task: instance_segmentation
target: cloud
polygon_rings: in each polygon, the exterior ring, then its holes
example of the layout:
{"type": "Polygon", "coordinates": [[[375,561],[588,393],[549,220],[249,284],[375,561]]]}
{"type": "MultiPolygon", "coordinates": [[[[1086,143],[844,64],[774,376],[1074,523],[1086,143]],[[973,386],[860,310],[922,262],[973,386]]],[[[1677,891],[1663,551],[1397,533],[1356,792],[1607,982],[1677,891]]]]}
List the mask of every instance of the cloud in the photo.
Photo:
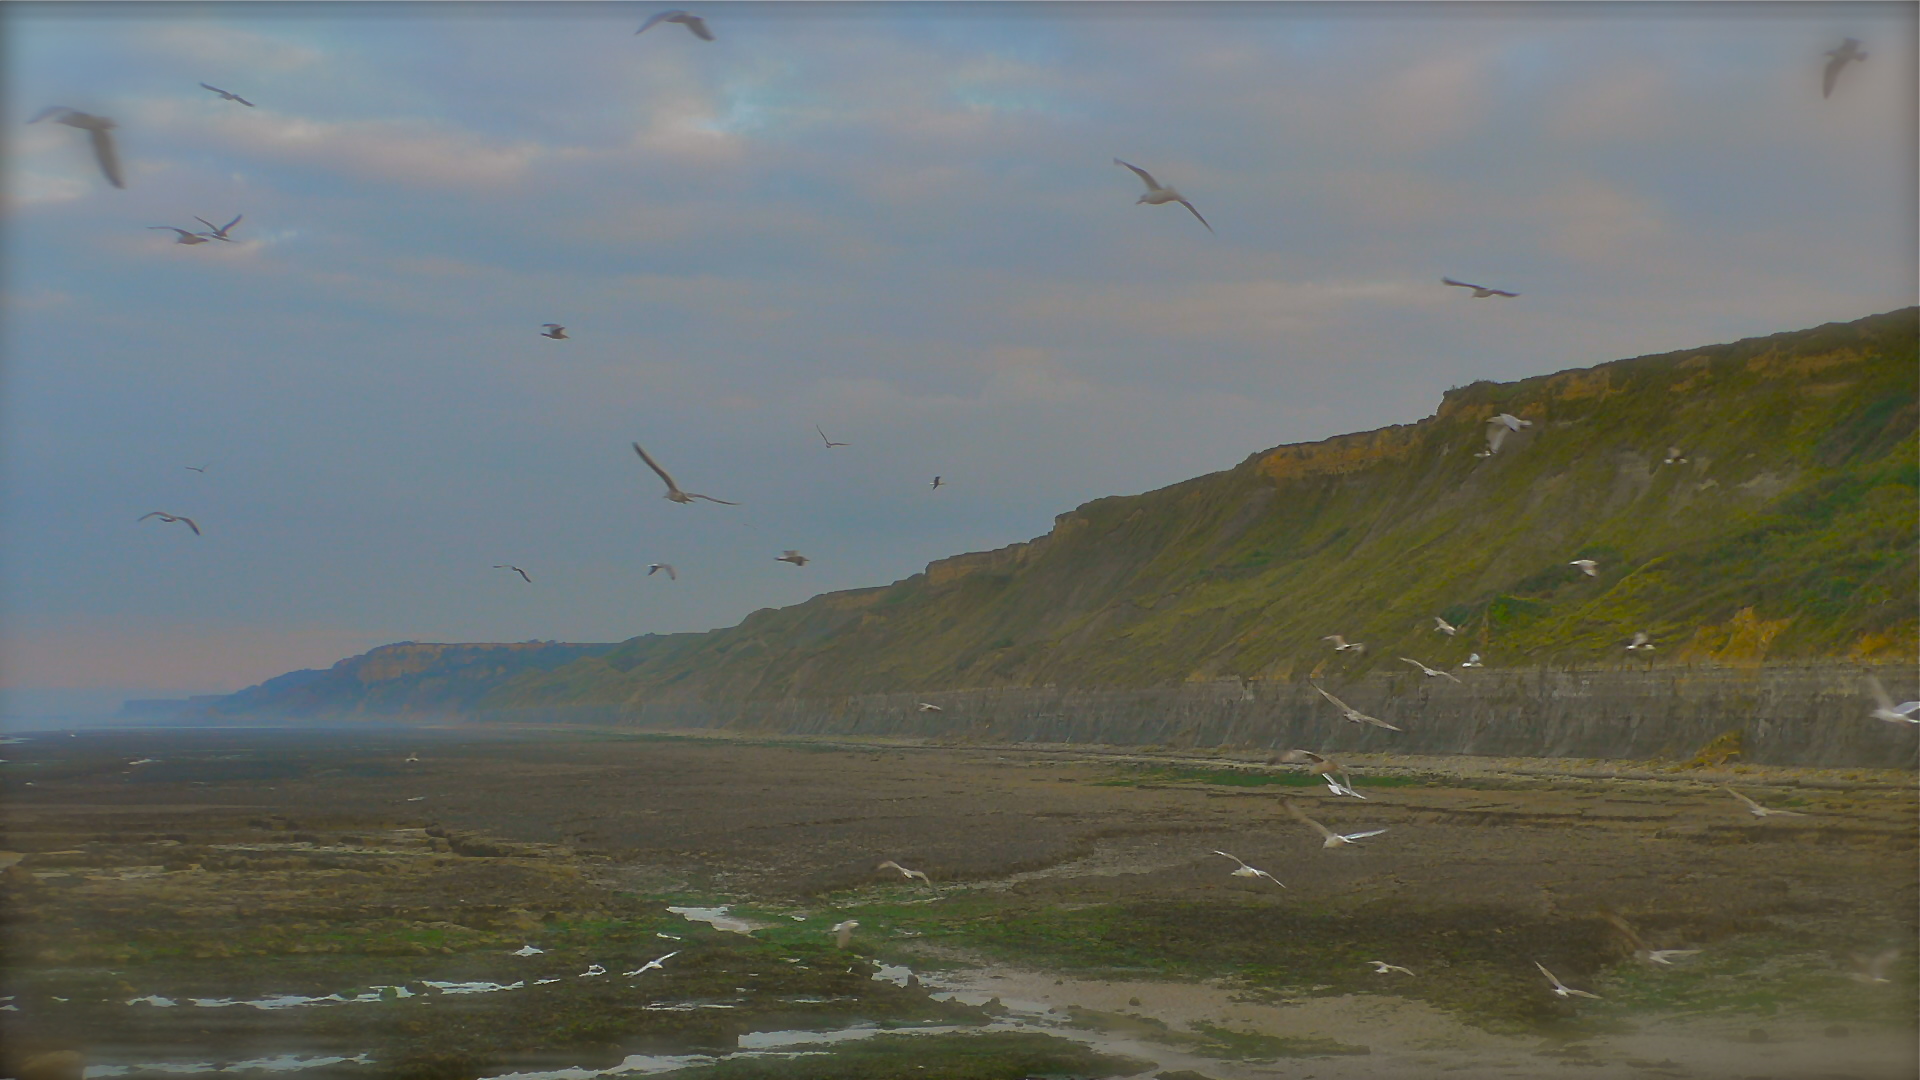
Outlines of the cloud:
{"type": "Polygon", "coordinates": [[[1547,247],[1562,256],[1584,262],[1620,263],[1624,258],[1637,263],[1649,263],[1659,255],[1656,246],[1669,230],[1656,202],[1594,177],[1578,177],[1561,182],[1535,199],[1530,214],[1547,229],[1547,247]]]}
{"type": "MultiPolygon", "coordinates": [[[[278,73],[299,71],[317,64],[324,54],[309,46],[292,43],[272,35],[201,20],[186,22],[171,20],[152,31],[151,42],[156,49],[204,67],[253,73],[266,72],[278,73]]],[[[245,97],[250,97],[244,87],[223,86],[245,97]]],[[[208,79],[216,85],[222,85],[219,79],[208,79]]]]}
{"type": "Polygon", "coordinates": [[[1021,318],[1066,324],[1093,325],[1161,338],[1228,339],[1248,343],[1270,342],[1321,329],[1341,319],[1350,306],[1426,305],[1434,302],[1433,290],[1424,284],[1390,279],[1333,281],[1290,281],[1266,278],[1179,284],[1167,286],[1139,284],[1076,287],[1056,286],[1012,305],[1013,313],[1021,318]]]}

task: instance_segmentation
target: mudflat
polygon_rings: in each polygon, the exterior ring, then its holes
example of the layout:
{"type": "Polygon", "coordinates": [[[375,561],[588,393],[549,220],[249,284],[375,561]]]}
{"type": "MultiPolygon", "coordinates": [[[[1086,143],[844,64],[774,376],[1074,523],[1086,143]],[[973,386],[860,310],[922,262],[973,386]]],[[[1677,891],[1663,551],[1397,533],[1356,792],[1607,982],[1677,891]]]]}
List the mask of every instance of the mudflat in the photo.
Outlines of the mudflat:
{"type": "Polygon", "coordinates": [[[1910,772],[1463,758],[1345,757],[1361,799],[1333,796],[1319,779],[1256,754],[738,738],[614,732],[338,727],[43,734],[3,748],[6,947],[1,1026],[14,1074],[35,1054],[77,1049],[99,1077],[166,1069],[238,1075],[480,1077],[567,1069],[707,1077],[1317,1076],[1915,1077],[1916,800],[1910,772]],[[1387,831],[1332,849],[1294,810],[1338,832],[1387,831]],[[1597,998],[1556,997],[1536,965],[1597,998]],[[1754,816],[1728,788],[1793,815],[1754,816]],[[887,859],[929,875],[930,885],[875,866],[887,859]],[[1231,875],[1237,864],[1222,851],[1278,879],[1231,875]],[[833,927],[857,921],[842,949],[833,927]]]}

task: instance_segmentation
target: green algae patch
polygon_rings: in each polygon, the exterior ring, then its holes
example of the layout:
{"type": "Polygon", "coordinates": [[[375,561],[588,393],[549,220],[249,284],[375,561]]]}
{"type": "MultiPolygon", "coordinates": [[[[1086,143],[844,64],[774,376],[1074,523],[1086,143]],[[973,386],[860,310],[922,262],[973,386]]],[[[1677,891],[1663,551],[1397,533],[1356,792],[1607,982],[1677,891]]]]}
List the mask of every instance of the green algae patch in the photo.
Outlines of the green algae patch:
{"type": "Polygon", "coordinates": [[[1100,1053],[1072,1041],[1037,1033],[994,1032],[973,1034],[881,1035],[840,1045],[829,1051],[788,1058],[738,1059],[662,1074],[675,1080],[894,1080],[908,1076],[940,1080],[1023,1080],[1042,1077],[1096,1077],[1134,1075],[1152,1066],[1152,1062],[1100,1053]]]}

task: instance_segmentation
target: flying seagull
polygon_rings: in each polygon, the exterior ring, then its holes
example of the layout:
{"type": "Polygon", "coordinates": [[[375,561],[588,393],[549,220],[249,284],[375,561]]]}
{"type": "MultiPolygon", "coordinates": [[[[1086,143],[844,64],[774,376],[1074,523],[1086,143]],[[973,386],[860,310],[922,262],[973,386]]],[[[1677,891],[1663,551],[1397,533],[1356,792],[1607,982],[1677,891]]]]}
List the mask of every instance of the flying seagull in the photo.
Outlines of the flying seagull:
{"type": "Polygon", "coordinates": [[[910,880],[917,879],[926,884],[931,885],[930,879],[924,872],[908,869],[891,860],[878,864],[875,871],[890,869],[897,871],[904,877],[910,880]]]}
{"type": "Polygon", "coordinates": [[[641,975],[651,970],[662,970],[664,962],[679,954],[680,950],[676,950],[645,963],[635,970],[622,973],[624,977],[629,977],[641,975]]]}
{"type": "Polygon", "coordinates": [[[916,704],[919,712],[944,712],[943,708],[936,705],[924,702],[921,702],[916,704]]]}
{"type": "Polygon", "coordinates": [[[1748,812],[1758,818],[1764,818],[1770,816],[1811,816],[1802,812],[1765,807],[1729,786],[1725,786],[1726,790],[1746,806],[1748,812]]]}
{"type": "Polygon", "coordinates": [[[1390,972],[1399,972],[1410,976],[1414,974],[1410,969],[1378,960],[1372,960],[1364,962],[1373,966],[1376,974],[1386,974],[1390,972]]]}
{"type": "Polygon", "coordinates": [[[1311,826],[1324,837],[1323,848],[1330,849],[1341,846],[1355,844],[1360,840],[1388,832],[1386,828],[1344,834],[1334,832],[1321,823],[1305,815],[1291,799],[1286,799],[1286,807],[1289,813],[1298,820],[1311,826]]]}
{"type": "Polygon", "coordinates": [[[1450,637],[1455,636],[1457,632],[1457,627],[1449,623],[1441,617],[1437,616],[1432,616],[1435,624],[1434,630],[1450,637]]]}
{"type": "Polygon", "coordinates": [[[1362,651],[1366,646],[1362,643],[1347,643],[1342,635],[1336,634],[1324,635],[1321,640],[1333,642],[1336,652],[1347,651],[1362,651]]]}
{"type": "Polygon", "coordinates": [[[88,132],[94,154],[103,173],[114,187],[125,189],[119,158],[109,131],[118,125],[112,119],[83,112],[62,106],[53,106],[44,110],[28,123],[35,123],[50,117],[56,118],[56,122],[88,132]]]}
{"type": "Polygon", "coordinates": [[[819,425],[816,425],[816,430],[820,435],[827,448],[846,446],[851,444],[844,442],[836,442],[827,438],[819,425]]]}
{"type": "Polygon", "coordinates": [[[1364,801],[1368,801],[1366,796],[1361,795],[1344,781],[1330,774],[1321,776],[1329,789],[1331,795],[1336,797],[1349,796],[1364,801]]]}
{"type": "Polygon", "coordinates": [[[1401,657],[1402,660],[1419,668],[1423,675],[1428,678],[1443,677],[1458,683],[1462,682],[1457,677],[1448,672],[1431,668],[1417,660],[1406,657],[1401,657]]]}
{"type": "Polygon", "coordinates": [[[1628,652],[1654,652],[1655,646],[1644,631],[1636,631],[1630,644],[1626,646],[1628,652]]]}
{"type": "Polygon", "coordinates": [[[679,24],[684,26],[697,37],[705,41],[714,41],[715,37],[701,18],[687,11],[675,9],[658,13],[649,18],[636,32],[636,36],[646,31],[655,25],[664,22],[679,24]]]}
{"type": "Polygon", "coordinates": [[[1876,677],[1869,675],[1866,679],[1868,687],[1876,702],[1876,709],[1870,714],[1872,718],[1894,723],[1920,724],[1915,714],[1920,711],[1920,701],[1909,701],[1895,705],[1886,691],[1876,677]]]}
{"type": "Polygon", "coordinates": [[[1300,749],[1293,749],[1272,758],[1269,763],[1307,764],[1309,774],[1321,776],[1338,775],[1344,780],[1347,776],[1347,768],[1333,759],[1311,751],[1300,749]]]}
{"type": "Polygon", "coordinates": [[[1668,448],[1667,454],[1663,461],[1663,464],[1674,465],[1687,463],[1688,459],[1682,456],[1682,448],[1674,446],[1668,448]]]}
{"type": "Polygon", "coordinates": [[[837,947],[841,949],[848,948],[853,931],[860,926],[857,920],[846,920],[834,925],[830,930],[836,935],[835,942],[837,947]]]}
{"type": "Polygon", "coordinates": [[[781,556],[775,557],[775,561],[789,562],[798,567],[802,567],[811,560],[807,557],[792,549],[786,549],[781,556]]]}
{"type": "Polygon", "coordinates": [[[419,763],[420,759],[417,751],[411,751],[402,764],[410,764],[419,763]]]}
{"type": "Polygon", "coordinates": [[[517,566],[505,564],[494,564],[492,568],[499,568],[508,569],[520,575],[526,582],[531,583],[530,577],[525,570],[517,566]]]}
{"type": "Polygon", "coordinates": [[[564,340],[568,338],[564,327],[560,324],[549,323],[543,325],[543,332],[542,336],[557,340],[564,340]]]}
{"type": "Polygon", "coordinates": [[[936,475],[930,485],[930,488],[936,490],[944,484],[942,476],[936,475]]]}
{"type": "Polygon", "coordinates": [[[1557,996],[1564,998],[1571,996],[1577,996],[1596,1000],[1600,1000],[1598,995],[1568,987],[1564,984],[1551,972],[1542,965],[1536,961],[1536,966],[1547,979],[1552,983],[1554,988],[1552,992],[1557,996]]]}
{"type": "Polygon", "coordinates": [[[201,531],[195,522],[187,517],[159,511],[155,511],[141,516],[137,521],[143,521],[148,518],[157,517],[161,519],[163,523],[171,523],[178,522],[187,524],[195,535],[201,535],[201,531]]]}
{"type": "Polygon", "coordinates": [[[1620,934],[1635,957],[1648,963],[1671,967],[1674,958],[1697,955],[1701,949],[1654,949],[1624,918],[1610,911],[1601,911],[1601,918],[1610,924],[1620,934]]]}
{"type": "Polygon", "coordinates": [[[1155,205],[1177,202],[1184,206],[1205,226],[1212,232],[1211,226],[1195,207],[1173,188],[1161,186],[1149,173],[1116,157],[1113,163],[1127,168],[1137,175],[1146,185],[1148,191],[1136,200],[1136,205],[1142,204],[1155,205]]]}
{"type": "Polygon", "coordinates": [[[1334,696],[1310,680],[1310,685],[1340,710],[1346,720],[1356,723],[1367,723],[1385,729],[1399,731],[1404,729],[1358,711],[1334,696]]]}
{"type": "Polygon", "coordinates": [[[212,231],[203,235],[210,239],[215,239],[228,242],[234,242],[228,232],[241,221],[244,215],[238,215],[224,226],[217,226],[203,218],[196,216],[196,220],[207,226],[212,231]]]}
{"type": "Polygon", "coordinates": [[[661,478],[668,488],[665,498],[680,504],[690,504],[695,498],[726,505],[738,505],[740,504],[695,493],[687,492],[680,489],[672,478],[636,441],[630,444],[643,461],[661,478]]]}
{"type": "Polygon", "coordinates": [[[522,956],[542,955],[545,951],[529,944],[525,944],[519,949],[514,951],[509,955],[522,956]]]}
{"type": "Polygon", "coordinates": [[[1474,455],[1486,459],[1496,454],[1509,433],[1531,426],[1532,422],[1504,413],[1488,418],[1487,447],[1474,455]]]}
{"type": "Polygon", "coordinates": [[[1518,431],[1523,428],[1532,426],[1532,421],[1519,418],[1504,412],[1489,418],[1488,423],[1501,425],[1512,431],[1518,431]]]}
{"type": "Polygon", "coordinates": [[[1479,653],[1472,653],[1467,660],[1462,662],[1459,666],[1463,668],[1479,668],[1484,666],[1479,653]]]}
{"type": "Polygon", "coordinates": [[[210,461],[208,465],[198,466],[200,467],[189,466],[185,466],[186,469],[198,473],[204,474],[210,465],[210,461]]]}
{"type": "Polygon", "coordinates": [[[1252,867],[1236,856],[1219,850],[1213,850],[1213,854],[1224,856],[1239,864],[1239,868],[1230,872],[1231,876],[1242,877],[1264,878],[1283,888],[1287,887],[1271,874],[1265,871],[1252,867]]]}
{"type": "Polygon", "coordinates": [[[216,93],[222,100],[233,101],[248,107],[255,107],[253,103],[238,95],[202,82],[198,84],[203,88],[216,93]]]}
{"type": "Polygon", "coordinates": [[[1519,294],[1489,287],[1477,285],[1455,280],[1447,277],[1442,277],[1443,285],[1466,288],[1472,290],[1472,298],[1484,298],[1496,296],[1510,298],[1519,296],[1519,294]]]}
{"type": "Polygon", "coordinates": [[[677,580],[677,574],[673,566],[669,564],[655,563],[648,564],[648,576],[652,576],[655,572],[663,570],[668,573],[670,580],[677,580]]]}
{"type": "Polygon", "coordinates": [[[1578,559],[1569,561],[1568,565],[1578,567],[1587,577],[1598,577],[1597,561],[1589,559],[1578,559]]]}
{"type": "Polygon", "coordinates": [[[1830,58],[1824,69],[1823,78],[1823,97],[1829,97],[1833,91],[1840,73],[1849,61],[1864,61],[1868,54],[1859,49],[1860,41],[1849,37],[1837,48],[1822,54],[1830,58]]]}
{"type": "Polygon", "coordinates": [[[1850,974],[1850,978],[1858,982],[1870,984],[1889,983],[1888,970],[1893,962],[1898,959],[1901,952],[1897,949],[1890,949],[1871,957],[1856,954],[1853,958],[1856,970],[1850,974]]]}
{"type": "Polygon", "coordinates": [[[176,244],[195,245],[210,242],[210,239],[206,236],[176,227],[168,226],[150,226],[149,228],[155,230],[171,230],[177,233],[176,244]]]}

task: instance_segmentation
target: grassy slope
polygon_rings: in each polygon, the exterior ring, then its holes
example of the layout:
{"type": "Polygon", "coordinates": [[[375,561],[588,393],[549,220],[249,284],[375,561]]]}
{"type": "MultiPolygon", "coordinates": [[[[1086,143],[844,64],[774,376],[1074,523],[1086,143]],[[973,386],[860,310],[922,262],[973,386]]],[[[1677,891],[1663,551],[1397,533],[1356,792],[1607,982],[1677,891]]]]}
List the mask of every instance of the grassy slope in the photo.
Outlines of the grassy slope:
{"type": "Polygon", "coordinates": [[[1363,660],[1338,660],[1349,672],[1414,653],[1436,664],[1480,651],[1490,665],[1615,662],[1633,630],[1656,634],[1661,658],[1723,663],[1839,657],[1913,657],[1916,647],[1916,425],[1916,311],[1909,309],[1844,324],[1449,392],[1436,415],[1418,423],[1267,451],[1233,469],[1137,496],[1100,499],[1060,517],[1049,536],[994,552],[957,556],[892,586],[829,594],[712,633],[637,637],[605,655],[514,679],[485,698],[486,705],[616,702],[694,694],[764,697],[1000,685],[1150,685],[1221,676],[1299,678],[1330,657],[1320,635],[1336,632],[1370,644],[1363,660]],[[1503,410],[1534,420],[1492,459],[1477,459],[1488,417],[1503,410]],[[1601,576],[1590,580],[1566,563],[1577,556],[1599,560],[1601,576]],[[1463,628],[1451,641],[1431,631],[1434,613],[1463,628]],[[1687,465],[1662,465],[1668,445],[1684,447],[1687,465]]]}

